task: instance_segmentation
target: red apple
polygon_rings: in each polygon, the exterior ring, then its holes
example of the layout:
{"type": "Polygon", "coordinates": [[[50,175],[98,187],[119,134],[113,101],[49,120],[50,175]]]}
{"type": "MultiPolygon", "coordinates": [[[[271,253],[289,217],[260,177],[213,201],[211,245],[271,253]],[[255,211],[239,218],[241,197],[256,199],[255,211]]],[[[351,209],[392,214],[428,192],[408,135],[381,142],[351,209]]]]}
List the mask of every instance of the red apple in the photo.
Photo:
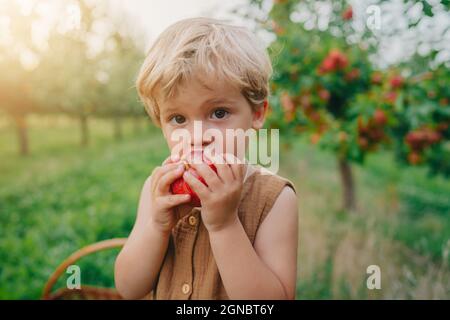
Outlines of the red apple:
{"type": "Polygon", "coordinates": [[[382,82],[382,74],[378,72],[376,72],[372,74],[371,79],[372,84],[381,84],[382,82]]]}
{"type": "Polygon", "coordinates": [[[385,100],[389,103],[394,104],[396,102],[397,98],[397,93],[392,91],[391,91],[385,94],[385,100]]]}
{"type": "Polygon", "coordinates": [[[422,158],[420,154],[416,152],[412,152],[408,154],[408,160],[410,164],[415,165],[419,164],[422,160],[422,158]]]}
{"type": "Polygon", "coordinates": [[[394,75],[390,80],[390,83],[391,87],[395,89],[398,88],[402,87],[404,80],[402,76],[398,75],[394,75]]]}
{"type": "Polygon", "coordinates": [[[328,56],[327,56],[322,63],[322,64],[320,67],[320,72],[322,73],[326,73],[331,71],[334,70],[335,66],[335,63],[333,59],[328,56]]]}
{"type": "Polygon", "coordinates": [[[429,128],[425,130],[425,132],[428,143],[433,144],[439,142],[441,138],[441,134],[435,130],[429,128]]]}
{"type": "Polygon", "coordinates": [[[352,81],[358,79],[360,76],[360,70],[356,68],[353,69],[347,73],[346,72],[345,79],[348,81],[352,81]]]}
{"type": "Polygon", "coordinates": [[[351,20],[353,16],[353,11],[351,6],[349,6],[342,14],[343,19],[346,20],[351,20]]]}
{"type": "Polygon", "coordinates": [[[382,126],[386,124],[387,122],[387,117],[384,111],[380,109],[376,109],[374,113],[373,118],[376,124],[380,126],[382,126]]]}
{"type": "Polygon", "coordinates": [[[348,60],[347,56],[338,49],[332,49],[324,59],[318,69],[318,74],[323,74],[341,69],[345,69],[348,64],[348,60]]]}
{"type": "MultiPolygon", "coordinates": [[[[171,185],[171,192],[174,194],[188,194],[191,196],[191,200],[189,204],[195,207],[201,207],[201,202],[198,196],[185,181],[182,177],[174,181],[171,185]]],[[[184,160],[183,162],[186,168],[191,174],[205,185],[207,185],[203,177],[201,177],[193,167],[191,167],[189,163],[192,163],[193,161],[197,161],[197,159],[202,159],[203,162],[209,165],[209,167],[217,173],[217,169],[215,165],[209,160],[204,156],[202,151],[192,151],[189,161],[184,160]]]]}
{"type": "Polygon", "coordinates": [[[367,149],[369,145],[369,140],[368,142],[367,138],[363,137],[359,137],[358,139],[358,143],[360,147],[364,150],[366,150],[367,149]]]}
{"type": "Polygon", "coordinates": [[[329,54],[328,57],[334,62],[335,66],[341,69],[343,69],[347,66],[348,62],[348,60],[345,54],[343,53],[338,49],[332,49],[329,54]]]}
{"type": "Polygon", "coordinates": [[[324,101],[328,101],[330,98],[330,93],[329,91],[325,89],[321,89],[320,91],[319,89],[318,95],[320,99],[324,101]]]}

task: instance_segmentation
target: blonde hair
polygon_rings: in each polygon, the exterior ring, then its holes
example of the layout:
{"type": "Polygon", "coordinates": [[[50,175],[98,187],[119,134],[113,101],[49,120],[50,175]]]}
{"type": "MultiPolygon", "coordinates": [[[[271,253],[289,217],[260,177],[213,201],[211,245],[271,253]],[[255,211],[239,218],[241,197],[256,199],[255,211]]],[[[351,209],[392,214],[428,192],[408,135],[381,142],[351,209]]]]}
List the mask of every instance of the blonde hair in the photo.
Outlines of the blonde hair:
{"type": "Polygon", "coordinates": [[[154,123],[160,126],[160,112],[156,97],[157,92],[167,99],[176,95],[177,87],[183,82],[200,73],[208,75],[212,74],[236,86],[254,109],[262,104],[269,94],[269,81],[272,71],[270,59],[264,47],[247,28],[227,24],[225,21],[207,18],[192,18],[181,20],[168,27],[157,39],[151,47],[141,68],[136,83],[139,96],[154,123]]]}

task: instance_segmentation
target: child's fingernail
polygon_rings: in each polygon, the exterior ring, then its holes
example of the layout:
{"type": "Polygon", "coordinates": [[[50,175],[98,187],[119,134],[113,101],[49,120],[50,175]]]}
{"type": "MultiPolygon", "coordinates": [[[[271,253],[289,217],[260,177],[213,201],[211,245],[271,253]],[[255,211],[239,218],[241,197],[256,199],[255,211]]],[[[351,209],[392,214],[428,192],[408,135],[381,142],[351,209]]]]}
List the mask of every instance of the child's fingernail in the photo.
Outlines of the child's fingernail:
{"type": "Polygon", "coordinates": [[[172,160],[175,162],[179,160],[180,159],[179,155],[175,154],[176,155],[172,155],[172,160]]]}

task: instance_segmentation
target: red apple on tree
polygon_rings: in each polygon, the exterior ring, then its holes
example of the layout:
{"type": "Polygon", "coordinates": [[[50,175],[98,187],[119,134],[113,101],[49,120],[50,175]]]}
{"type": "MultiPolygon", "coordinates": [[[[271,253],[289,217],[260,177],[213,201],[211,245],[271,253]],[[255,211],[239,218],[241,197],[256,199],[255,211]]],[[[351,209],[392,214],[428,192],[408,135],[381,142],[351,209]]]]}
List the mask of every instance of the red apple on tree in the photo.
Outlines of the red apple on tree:
{"type": "Polygon", "coordinates": [[[381,126],[386,124],[387,120],[387,117],[384,111],[380,109],[376,109],[374,113],[373,118],[376,124],[381,126]]]}
{"type": "Polygon", "coordinates": [[[404,80],[402,76],[398,75],[394,75],[390,80],[390,84],[392,88],[396,89],[402,87],[404,80]]]}
{"type": "Polygon", "coordinates": [[[342,14],[343,19],[348,21],[349,19],[350,21],[353,17],[353,11],[351,6],[350,6],[348,7],[347,7],[345,11],[342,14]]]}

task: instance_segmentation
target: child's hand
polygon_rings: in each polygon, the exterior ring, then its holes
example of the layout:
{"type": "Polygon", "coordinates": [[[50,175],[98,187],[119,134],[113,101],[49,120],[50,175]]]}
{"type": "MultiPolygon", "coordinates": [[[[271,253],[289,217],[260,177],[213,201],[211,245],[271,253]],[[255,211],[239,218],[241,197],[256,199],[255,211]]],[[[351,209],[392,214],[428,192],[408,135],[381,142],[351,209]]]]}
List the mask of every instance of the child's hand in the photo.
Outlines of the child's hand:
{"type": "Polygon", "coordinates": [[[220,230],[235,222],[238,218],[237,210],[243,186],[244,170],[245,168],[243,164],[236,163],[236,161],[226,161],[224,157],[219,157],[214,163],[217,169],[217,175],[206,163],[195,164],[191,164],[203,178],[208,186],[205,185],[187,171],[182,175],[184,179],[200,198],[202,205],[201,213],[203,222],[209,232],[220,230]]]}
{"type": "Polygon", "coordinates": [[[174,181],[182,176],[185,169],[182,163],[177,162],[177,159],[171,159],[169,156],[160,167],[157,167],[153,170],[151,178],[151,190],[152,206],[150,222],[159,230],[165,233],[170,232],[180,217],[181,212],[184,212],[190,199],[190,195],[175,195],[170,192],[170,186],[174,181]],[[179,206],[179,208],[174,208],[179,206]]]}

